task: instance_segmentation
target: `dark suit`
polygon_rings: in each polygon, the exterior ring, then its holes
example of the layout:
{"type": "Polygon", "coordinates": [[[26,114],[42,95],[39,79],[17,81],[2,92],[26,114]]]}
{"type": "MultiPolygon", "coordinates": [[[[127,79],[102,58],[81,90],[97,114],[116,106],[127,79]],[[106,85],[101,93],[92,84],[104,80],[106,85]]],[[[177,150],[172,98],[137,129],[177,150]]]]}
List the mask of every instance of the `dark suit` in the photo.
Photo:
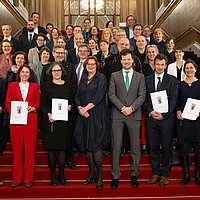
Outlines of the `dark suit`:
{"type": "MultiPolygon", "coordinates": [[[[47,32],[45,28],[41,26],[38,26],[38,33],[43,33],[45,36],[47,33],[47,32]]],[[[24,27],[22,31],[22,34],[27,33],[27,27],[24,27]]]]}
{"type": "Polygon", "coordinates": [[[74,49],[74,37],[73,37],[69,39],[68,39],[66,44],[66,48],[68,51],[72,49],[74,49]]]}
{"type": "Polygon", "coordinates": [[[30,48],[34,48],[37,44],[36,43],[36,37],[38,35],[34,33],[33,38],[30,44],[28,37],[28,33],[23,33],[25,34],[20,35],[19,39],[20,45],[20,50],[24,52],[28,57],[28,52],[30,48]]]}
{"type": "Polygon", "coordinates": [[[131,176],[138,176],[140,156],[140,143],[139,139],[140,133],[140,128],[142,116],[141,107],[145,99],[146,88],[145,85],[145,80],[143,75],[133,70],[133,73],[128,92],[127,93],[124,80],[123,71],[121,70],[112,74],[111,73],[111,77],[109,87],[109,93],[108,91],[109,98],[113,105],[111,109],[112,129],[112,169],[111,174],[112,172],[113,179],[119,179],[120,175],[119,161],[120,157],[121,148],[122,144],[123,132],[124,127],[126,126],[128,130],[130,138],[131,153],[131,176]],[[121,112],[123,106],[127,107],[132,106],[134,111],[128,116],[123,115],[121,112]]]}
{"type": "Polygon", "coordinates": [[[75,65],[79,63],[79,59],[80,60],[78,55],[76,53],[76,48],[72,48],[74,49],[70,49],[68,52],[67,58],[67,62],[68,62],[75,65]]]}
{"type": "Polygon", "coordinates": [[[130,38],[129,31],[129,26],[128,28],[127,26],[123,28],[125,31],[128,39],[130,39],[129,36],[130,38]]]}
{"type": "Polygon", "coordinates": [[[146,120],[147,118],[146,128],[147,126],[147,135],[148,135],[150,155],[152,170],[154,174],[161,176],[161,175],[167,177],[170,175],[170,171],[172,162],[172,148],[173,128],[175,120],[175,111],[174,111],[177,101],[178,92],[178,88],[176,78],[168,74],[164,73],[163,79],[159,90],[166,90],[167,93],[169,110],[167,113],[162,113],[164,120],[156,120],[148,115],[153,109],[150,93],[155,92],[155,74],[149,75],[151,76],[146,77],[146,83],[147,93],[146,100],[144,106],[147,115],[146,120]],[[160,167],[160,145],[162,145],[163,156],[162,157],[162,170],[160,167]]]}

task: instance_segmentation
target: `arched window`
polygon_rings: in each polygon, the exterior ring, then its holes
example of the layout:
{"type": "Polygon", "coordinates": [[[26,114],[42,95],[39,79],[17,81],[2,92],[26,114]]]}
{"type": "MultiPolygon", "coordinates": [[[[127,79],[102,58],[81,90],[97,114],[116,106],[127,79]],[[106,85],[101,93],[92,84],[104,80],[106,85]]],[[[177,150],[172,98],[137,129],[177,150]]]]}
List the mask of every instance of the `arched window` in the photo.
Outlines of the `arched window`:
{"type": "Polygon", "coordinates": [[[115,26],[118,26],[120,21],[120,0],[64,0],[65,20],[65,24],[82,25],[83,21],[86,17],[91,19],[92,25],[96,25],[100,28],[104,28],[106,23],[106,22],[110,20],[114,22],[115,26]]]}

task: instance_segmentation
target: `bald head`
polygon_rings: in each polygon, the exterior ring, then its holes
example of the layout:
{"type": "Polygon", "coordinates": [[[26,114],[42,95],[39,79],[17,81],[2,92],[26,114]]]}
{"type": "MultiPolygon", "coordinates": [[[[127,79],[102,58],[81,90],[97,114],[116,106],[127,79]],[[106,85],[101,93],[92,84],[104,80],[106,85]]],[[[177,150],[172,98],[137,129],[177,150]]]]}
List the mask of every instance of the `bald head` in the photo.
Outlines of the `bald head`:
{"type": "Polygon", "coordinates": [[[145,47],[147,44],[146,38],[143,36],[141,35],[137,37],[136,41],[136,45],[138,49],[145,49],[145,47]]]}

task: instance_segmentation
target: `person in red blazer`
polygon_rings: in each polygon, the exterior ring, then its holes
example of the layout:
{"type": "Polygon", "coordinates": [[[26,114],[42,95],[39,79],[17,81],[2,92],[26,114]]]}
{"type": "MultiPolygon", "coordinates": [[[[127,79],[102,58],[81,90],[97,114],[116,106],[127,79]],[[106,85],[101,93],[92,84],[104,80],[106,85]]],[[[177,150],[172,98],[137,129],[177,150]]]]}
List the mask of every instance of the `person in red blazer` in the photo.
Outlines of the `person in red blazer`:
{"type": "Polygon", "coordinates": [[[30,188],[32,186],[34,171],[35,153],[36,149],[37,127],[38,122],[37,117],[37,112],[39,105],[40,99],[40,95],[38,83],[34,83],[34,74],[30,67],[26,65],[20,67],[17,73],[17,81],[13,82],[8,85],[8,89],[6,97],[6,108],[10,116],[11,110],[11,101],[24,101],[28,102],[28,114],[27,125],[10,124],[10,134],[11,142],[13,150],[14,161],[13,176],[13,181],[10,186],[13,188],[18,186],[24,181],[25,187],[30,188]],[[24,160],[24,175],[23,172],[23,158],[24,160]],[[24,177],[24,180],[21,179],[24,177]],[[25,158],[22,157],[25,156],[25,158]]]}

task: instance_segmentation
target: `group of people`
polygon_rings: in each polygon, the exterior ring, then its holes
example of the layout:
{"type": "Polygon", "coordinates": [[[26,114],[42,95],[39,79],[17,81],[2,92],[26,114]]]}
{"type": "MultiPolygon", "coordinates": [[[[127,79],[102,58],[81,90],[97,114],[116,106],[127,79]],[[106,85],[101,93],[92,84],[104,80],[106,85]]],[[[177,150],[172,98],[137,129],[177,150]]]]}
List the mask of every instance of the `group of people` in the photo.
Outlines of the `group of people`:
{"type": "MultiPolygon", "coordinates": [[[[41,130],[44,147],[48,152],[48,165],[51,177],[50,184],[55,187],[59,182],[62,186],[68,184],[65,175],[65,165],[72,169],[76,169],[73,159],[74,140],[79,151],[85,153],[89,169],[89,175],[83,184],[87,185],[95,181],[97,190],[103,189],[102,149],[111,146],[111,173],[112,177],[111,188],[118,188],[120,176],[120,156],[126,135],[130,144],[131,166],[130,177],[133,189],[139,186],[138,178],[141,153],[141,145],[148,145],[153,175],[148,179],[148,184],[168,185],[172,163],[172,152],[174,131],[176,131],[182,159],[183,173],[183,178],[179,184],[186,185],[190,180],[190,169],[189,150],[192,143],[195,154],[195,183],[200,186],[200,158],[199,115],[194,121],[183,117],[183,111],[189,98],[195,100],[200,100],[200,82],[195,76],[197,69],[196,63],[190,59],[183,61],[184,52],[181,47],[174,48],[175,44],[172,38],[165,41],[163,32],[160,27],[153,33],[148,25],[142,27],[132,15],[126,16],[127,27],[123,28],[114,27],[113,21],[109,21],[101,33],[98,27],[92,26],[90,19],[86,18],[84,22],[84,29],[79,25],[66,25],[66,37],[62,36],[59,30],[50,23],[46,24],[46,29],[39,25],[39,13],[33,12],[18,41],[11,36],[12,27],[8,24],[2,25],[2,37],[0,57],[0,118],[1,122],[0,135],[0,153],[4,150],[9,134],[12,145],[14,158],[13,163],[13,180],[11,187],[17,187],[24,182],[27,188],[33,187],[35,156],[38,125],[41,130]],[[10,117],[14,111],[12,105],[13,101],[28,102],[27,111],[27,124],[10,123],[10,117]],[[68,100],[68,106],[64,108],[68,115],[68,120],[55,120],[52,111],[54,99],[68,100]],[[161,111],[155,107],[155,101],[152,96],[160,93],[165,93],[167,110],[161,111]],[[23,158],[24,160],[24,173],[23,170],[23,158]],[[56,168],[58,163],[58,175],[56,168]]],[[[162,104],[162,97],[158,96],[158,104],[162,104]]],[[[0,181],[0,186],[5,184],[0,181]]]]}

